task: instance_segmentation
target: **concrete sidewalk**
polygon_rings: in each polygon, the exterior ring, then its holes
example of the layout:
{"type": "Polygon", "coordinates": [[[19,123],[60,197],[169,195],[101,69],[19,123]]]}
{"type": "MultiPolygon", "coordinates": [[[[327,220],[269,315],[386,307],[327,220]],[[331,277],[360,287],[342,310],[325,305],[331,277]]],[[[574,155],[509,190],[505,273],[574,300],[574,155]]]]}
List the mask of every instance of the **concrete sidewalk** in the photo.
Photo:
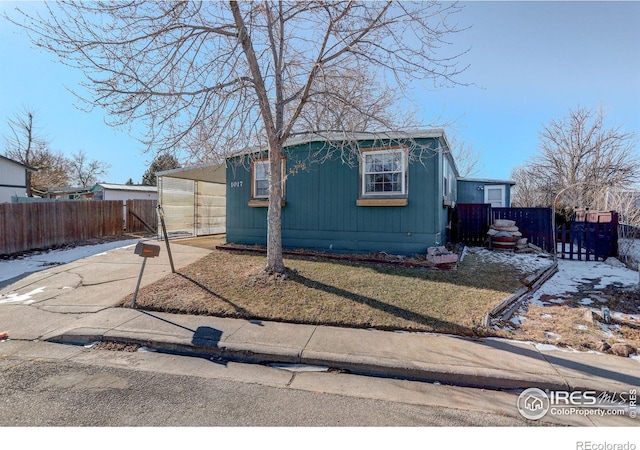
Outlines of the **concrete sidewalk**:
{"type": "MultiPolygon", "coordinates": [[[[98,341],[112,341],[138,344],[162,351],[201,355],[231,360],[259,363],[272,362],[317,365],[363,374],[438,382],[455,385],[507,390],[533,387],[556,390],[594,390],[600,392],[623,392],[640,387],[640,363],[633,359],[601,354],[549,350],[531,343],[492,339],[472,339],[446,335],[355,329],[160,313],[113,307],[123,298],[134,291],[142,262],[130,246],[36,273],[0,290],[0,332],[8,330],[10,340],[43,341],[70,344],[85,344],[98,341]]],[[[150,284],[171,272],[164,244],[162,248],[160,257],[147,260],[142,285],[150,284]]],[[[208,249],[172,244],[171,248],[176,268],[183,267],[210,253],[208,249]]],[[[0,353],[18,351],[19,346],[0,346],[0,353]]]]}

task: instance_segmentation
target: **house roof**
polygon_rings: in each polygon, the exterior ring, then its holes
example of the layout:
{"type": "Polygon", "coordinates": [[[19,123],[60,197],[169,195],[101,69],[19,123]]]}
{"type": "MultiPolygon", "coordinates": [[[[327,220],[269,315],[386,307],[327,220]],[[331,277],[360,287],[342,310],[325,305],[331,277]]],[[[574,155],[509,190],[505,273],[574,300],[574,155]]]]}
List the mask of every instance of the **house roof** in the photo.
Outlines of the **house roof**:
{"type": "Polygon", "coordinates": [[[61,194],[82,193],[89,192],[91,188],[75,187],[54,187],[52,188],[45,188],[45,193],[54,194],[61,194]]]}
{"type": "Polygon", "coordinates": [[[511,180],[486,179],[484,178],[470,178],[460,177],[459,176],[458,181],[462,181],[475,182],[489,184],[508,184],[513,185],[517,184],[515,181],[511,180]]]}
{"type": "MultiPolygon", "coordinates": [[[[405,140],[431,138],[440,138],[444,139],[447,148],[451,148],[445,134],[444,130],[439,128],[428,129],[397,131],[361,132],[345,132],[329,131],[325,133],[306,133],[290,137],[285,143],[284,148],[315,142],[343,142],[366,141],[383,141],[404,139],[405,140]]],[[[230,157],[251,154],[266,151],[265,146],[254,146],[229,155],[230,157]]]]}
{"type": "Polygon", "coordinates": [[[91,188],[91,193],[102,188],[102,190],[111,190],[126,191],[149,192],[157,192],[157,186],[135,185],[118,184],[104,183],[98,183],[91,188]]]}
{"type": "Polygon", "coordinates": [[[23,167],[25,169],[33,172],[38,171],[38,169],[22,163],[2,155],[0,155],[0,159],[2,159],[8,161],[8,162],[16,164],[23,167]]]}
{"type": "Polygon", "coordinates": [[[185,179],[222,184],[226,184],[226,168],[225,164],[220,164],[211,163],[207,164],[203,164],[182,168],[168,170],[157,172],[155,176],[162,177],[167,177],[185,179]]]}
{"type": "MultiPolygon", "coordinates": [[[[422,129],[424,130],[375,132],[357,132],[351,133],[343,132],[309,133],[293,136],[285,142],[285,148],[315,142],[343,142],[377,140],[415,139],[426,138],[443,138],[447,147],[450,147],[443,129],[422,129]]],[[[203,181],[222,184],[226,184],[226,164],[208,163],[193,166],[156,172],[156,176],[203,181]]],[[[265,151],[264,147],[255,146],[233,153],[229,157],[252,154],[265,151]]]]}

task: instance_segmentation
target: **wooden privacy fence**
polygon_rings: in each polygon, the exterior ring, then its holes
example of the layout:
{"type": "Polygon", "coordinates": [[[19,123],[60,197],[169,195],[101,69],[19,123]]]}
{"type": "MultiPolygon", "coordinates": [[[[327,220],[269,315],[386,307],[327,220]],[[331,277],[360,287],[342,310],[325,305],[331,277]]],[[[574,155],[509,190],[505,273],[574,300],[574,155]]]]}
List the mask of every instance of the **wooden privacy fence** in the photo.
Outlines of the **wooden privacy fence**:
{"type": "Polygon", "coordinates": [[[123,212],[122,201],[60,201],[54,202],[20,203],[0,203],[0,254],[11,254],[29,250],[50,248],[67,243],[76,242],[93,238],[111,236],[118,236],[123,234],[123,212]]]}
{"type": "Polygon", "coordinates": [[[452,219],[452,240],[472,246],[484,246],[487,239],[487,232],[495,219],[506,219],[515,221],[517,226],[522,234],[531,243],[549,252],[553,252],[553,237],[552,212],[551,208],[494,208],[489,204],[457,204],[452,219]]]}
{"type": "Polygon", "coordinates": [[[491,224],[490,220],[491,214],[491,204],[457,204],[453,212],[451,222],[452,229],[451,232],[451,240],[455,242],[461,242],[469,246],[484,246],[487,236],[486,234],[491,224]]]}
{"type": "Polygon", "coordinates": [[[157,225],[158,221],[157,216],[157,206],[158,202],[155,200],[140,199],[138,200],[126,200],[126,207],[127,214],[126,225],[126,231],[131,233],[140,232],[157,232],[157,225]]]}
{"type": "Polygon", "coordinates": [[[521,233],[523,238],[527,238],[529,242],[543,249],[548,252],[552,252],[553,248],[553,212],[551,208],[492,208],[492,220],[501,219],[514,220],[521,233]]]}

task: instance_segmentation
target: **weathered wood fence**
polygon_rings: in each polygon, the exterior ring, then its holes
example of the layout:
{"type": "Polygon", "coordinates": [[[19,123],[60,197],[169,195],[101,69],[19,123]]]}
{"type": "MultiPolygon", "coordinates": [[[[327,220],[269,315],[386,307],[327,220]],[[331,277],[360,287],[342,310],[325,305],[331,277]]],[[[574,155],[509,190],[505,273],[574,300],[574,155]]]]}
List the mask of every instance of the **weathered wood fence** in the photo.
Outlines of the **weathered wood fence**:
{"type": "Polygon", "coordinates": [[[118,236],[123,234],[123,210],[121,201],[62,201],[58,202],[26,203],[0,203],[0,254],[10,254],[34,249],[49,248],[67,243],[108,236],[118,236]]]}
{"type": "MultiPolygon", "coordinates": [[[[121,236],[125,229],[125,211],[122,200],[81,201],[65,201],[22,203],[0,203],[0,255],[7,255],[31,250],[52,248],[61,245],[95,238],[121,236]]],[[[142,221],[152,227],[157,227],[157,222],[155,218],[157,201],[151,200],[129,200],[127,204],[127,232],[144,232],[149,231],[142,221]]]]}
{"type": "Polygon", "coordinates": [[[157,216],[157,200],[126,200],[126,231],[131,233],[144,232],[157,232],[157,225],[158,221],[157,216]]]}

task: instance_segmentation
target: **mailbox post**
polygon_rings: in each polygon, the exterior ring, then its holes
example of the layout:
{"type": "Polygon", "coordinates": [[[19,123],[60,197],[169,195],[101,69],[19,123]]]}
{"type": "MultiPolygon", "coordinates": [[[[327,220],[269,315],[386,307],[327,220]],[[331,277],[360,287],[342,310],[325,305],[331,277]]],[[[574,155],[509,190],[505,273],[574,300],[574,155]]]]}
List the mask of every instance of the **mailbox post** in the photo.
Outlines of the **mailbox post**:
{"type": "Polygon", "coordinates": [[[139,242],[135,248],[134,253],[142,257],[143,257],[143,261],[138,281],[135,290],[132,301],[131,307],[135,309],[135,305],[138,292],[146,263],[147,258],[151,257],[155,257],[159,256],[160,246],[156,245],[139,242]]]}

